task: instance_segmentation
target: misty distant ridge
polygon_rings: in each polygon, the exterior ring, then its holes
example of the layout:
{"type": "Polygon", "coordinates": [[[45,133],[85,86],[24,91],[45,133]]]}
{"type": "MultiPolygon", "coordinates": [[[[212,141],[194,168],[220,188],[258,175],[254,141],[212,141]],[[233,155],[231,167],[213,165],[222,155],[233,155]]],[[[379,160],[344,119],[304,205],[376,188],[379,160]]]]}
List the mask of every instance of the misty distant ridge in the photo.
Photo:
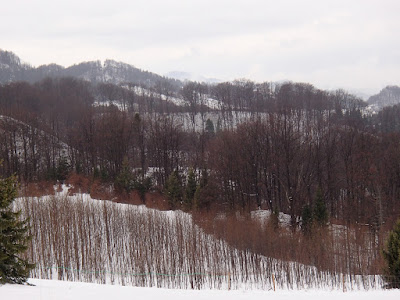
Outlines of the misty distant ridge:
{"type": "Polygon", "coordinates": [[[216,78],[210,78],[200,75],[182,71],[172,71],[167,73],[166,72],[166,77],[173,78],[182,81],[191,81],[202,82],[211,84],[215,84],[223,82],[224,81],[216,78]]]}
{"type": "Polygon", "coordinates": [[[370,97],[367,102],[371,106],[375,107],[379,110],[385,107],[399,104],[400,102],[400,87],[398,86],[388,86],[383,89],[377,94],[370,97]]]}
{"type": "MultiPolygon", "coordinates": [[[[23,63],[22,65],[20,58],[17,56],[12,52],[6,51],[2,51],[4,50],[0,49],[0,68],[20,67],[23,67],[23,63]]],[[[25,67],[30,67],[27,65],[25,65],[25,67]]]]}
{"type": "MultiPolygon", "coordinates": [[[[5,51],[0,49],[0,84],[16,81],[26,81],[32,83],[40,81],[47,77],[72,77],[82,79],[94,83],[110,83],[114,84],[129,83],[142,84],[148,87],[153,87],[162,82],[166,82],[170,86],[176,88],[180,88],[184,86],[184,82],[191,81],[203,82],[209,84],[217,84],[223,82],[215,78],[209,78],[202,76],[181,71],[172,71],[163,76],[150,72],[139,69],[129,64],[109,59],[103,62],[99,61],[94,61],[84,62],[67,67],[60,66],[54,63],[37,67],[33,67],[29,64],[23,62],[17,55],[10,51],[5,51]]],[[[377,94],[370,97],[367,102],[372,111],[378,111],[387,106],[395,105],[400,103],[400,87],[396,86],[388,86],[377,94]]]]}
{"type": "Polygon", "coordinates": [[[0,83],[6,83],[16,81],[26,81],[32,83],[39,81],[47,77],[73,77],[78,78],[95,83],[107,83],[118,84],[126,82],[133,82],[139,84],[144,84],[147,86],[154,86],[157,82],[166,81],[175,86],[180,86],[183,84],[175,79],[169,79],[151,72],[141,70],[131,65],[125,63],[112,60],[107,60],[103,63],[100,61],[83,62],[69,67],[65,67],[55,64],[43,65],[36,68],[28,64],[22,63],[20,58],[12,52],[0,50],[0,83]]]}

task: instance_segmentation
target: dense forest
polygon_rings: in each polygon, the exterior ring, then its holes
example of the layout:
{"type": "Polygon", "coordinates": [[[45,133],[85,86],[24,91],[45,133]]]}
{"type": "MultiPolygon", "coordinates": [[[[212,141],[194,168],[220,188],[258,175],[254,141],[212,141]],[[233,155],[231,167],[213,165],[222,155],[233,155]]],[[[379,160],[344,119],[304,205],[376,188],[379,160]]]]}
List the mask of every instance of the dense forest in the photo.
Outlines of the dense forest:
{"type": "MultiPolygon", "coordinates": [[[[385,235],[400,213],[400,116],[398,106],[387,107],[375,115],[366,113],[365,102],[342,90],[331,92],[320,90],[309,84],[288,82],[280,84],[268,83],[256,83],[246,80],[213,84],[186,82],[181,89],[163,80],[152,86],[129,83],[94,83],[75,78],[47,78],[36,83],[18,82],[6,83],[0,86],[0,143],[1,175],[5,177],[16,174],[23,187],[29,183],[73,181],[78,184],[85,181],[82,192],[93,192],[94,184],[112,188],[117,198],[129,199],[130,195],[137,194],[143,203],[153,193],[166,200],[168,208],[190,210],[205,230],[223,238],[239,249],[251,249],[259,253],[287,260],[296,260],[326,269],[363,274],[380,273],[380,253],[385,235]],[[228,218],[224,222],[214,217],[216,213],[242,212],[245,216],[258,209],[269,210],[277,217],[281,213],[291,216],[288,226],[291,236],[272,229],[267,239],[263,227],[235,218],[235,222],[228,218]],[[344,226],[353,233],[337,237],[320,233],[328,222],[344,226]],[[312,232],[319,232],[318,244],[310,237],[312,232]],[[336,244],[328,252],[326,248],[329,243],[336,244]],[[325,248],[315,249],[323,243],[325,248]],[[292,250],[283,253],[283,248],[292,250]]],[[[279,225],[278,217],[275,225],[270,223],[273,229],[279,225]]]]}
{"type": "MultiPolygon", "coordinates": [[[[262,207],[291,214],[293,227],[304,206],[312,203],[319,188],[322,192],[330,217],[350,222],[365,223],[378,228],[385,220],[398,213],[400,162],[397,106],[384,109],[378,115],[370,116],[363,114],[364,102],[343,91],[327,92],[319,90],[308,84],[286,83],[281,85],[259,84],[244,80],[214,85],[187,83],[174,97],[185,99],[187,104],[180,107],[163,99],[167,91],[138,93],[136,89],[108,84],[91,85],[87,82],[70,78],[44,80],[35,84],[20,82],[0,86],[1,143],[2,176],[17,174],[22,182],[33,182],[45,180],[64,180],[72,173],[98,178],[107,183],[116,183],[124,175],[142,182],[147,178],[152,182],[150,189],[165,191],[170,175],[176,176],[183,191],[190,168],[194,170],[196,183],[200,184],[202,176],[208,177],[202,188],[207,195],[197,205],[201,207],[222,206],[229,208],[262,207]],[[204,104],[204,94],[218,102],[219,107],[211,108],[204,104]],[[121,105],[98,105],[105,99],[118,100],[121,105]]],[[[174,199],[177,205],[186,200],[183,192],[174,199]]],[[[121,187],[128,191],[134,187],[124,182],[121,187]]]]}
{"type": "MultiPolygon", "coordinates": [[[[189,83],[184,86],[179,96],[187,101],[188,105],[180,106],[162,99],[166,92],[138,93],[132,88],[106,84],[92,85],[76,78],[45,79],[34,85],[22,82],[6,84],[0,87],[1,143],[2,176],[17,174],[22,182],[33,182],[45,180],[64,180],[72,173],[98,178],[107,183],[116,183],[122,175],[132,175],[132,180],[151,179],[151,188],[163,191],[171,174],[175,175],[183,191],[190,168],[194,170],[197,183],[205,176],[211,188],[203,187],[208,194],[198,205],[202,207],[217,205],[229,208],[261,207],[288,213],[292,216],[293,226],[305,205],[312,204],[317,190],[321,190],[331,217],[352,222],[372,224],[378,228],[388,218],[398,213],[400,164],[399,147],[399,117],[397,106],[390,107],[373,116],[363,115],[363,101],[343,91],[327,92],[319,90],[308,84],[286,83],[279,86],[242,81],[212,85],[189,83]],[[219,108],[212,109],[202,103],[203,94],[219,102],[219,108]],[[118,99],[121,105],[94,105],[102,99],[118,99]]],[[[178,204],[186,200],[183,193],[174,200],[178,204]]],[[[134,187],[124,183],[122,187],[128,190],[134,187]]]]}

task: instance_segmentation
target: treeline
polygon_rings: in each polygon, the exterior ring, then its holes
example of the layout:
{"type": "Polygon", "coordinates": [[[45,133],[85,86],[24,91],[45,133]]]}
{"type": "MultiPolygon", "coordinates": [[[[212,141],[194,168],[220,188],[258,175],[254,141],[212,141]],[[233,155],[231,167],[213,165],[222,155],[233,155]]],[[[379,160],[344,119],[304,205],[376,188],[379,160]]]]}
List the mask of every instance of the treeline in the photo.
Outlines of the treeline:
{"type": "Polygon", "coordinates": [[[331,218],[352,223],[363,223],[378,231],[381,225],[399,212],[400,173],[399,136],[397,132],[381,130],[380,117],[364,117],[362,113],[364,102],[342,91],[328,92],[319,90],[308,84],[285,83],[279,86],[268,83],[258,84],[244,80],[210,86],[197,83],[189,83],[179,92],[189,105],[178,107],[161,98],[170,90],[170,97],[179,96],[166,87],[159,86],[159,92],[138,94],[131,89],[105,84],[95,86],[83,81],[67,78],[63,79],[48,79],[34,85],[21,82],[0,86],[0,158],[4,161],[1,170],[4,176],[16,173],[22,182],[49,180],[65,180],[69,174],[74,173],[112,183],[127,192],[138,188],[142,193],[157,188],[166,194],[173,208],[184,204],[188,209],[221,207],[230,209],[259,207],[291,214],[293,228],[297,227],[305,206],[313,205],[317,189],[321,191],[324,203],[331,218]],[[202,115],[202,131],[183,125],[177,115],[186,113],[188,117],[202,115]],[[101,96],[126,101],[126,109],[119,109],[115,106],[94,106],[101,96]],[[206,107],[205,101],[210,98],[219,102],[219,108],[206,107]],[[210,119],[212,109],[219,116],[217,121],[210,119]],[[190,168],[194,173],[189,181],[190,168]],[[191,179],[192,189],[187,187],[191,179]]]}

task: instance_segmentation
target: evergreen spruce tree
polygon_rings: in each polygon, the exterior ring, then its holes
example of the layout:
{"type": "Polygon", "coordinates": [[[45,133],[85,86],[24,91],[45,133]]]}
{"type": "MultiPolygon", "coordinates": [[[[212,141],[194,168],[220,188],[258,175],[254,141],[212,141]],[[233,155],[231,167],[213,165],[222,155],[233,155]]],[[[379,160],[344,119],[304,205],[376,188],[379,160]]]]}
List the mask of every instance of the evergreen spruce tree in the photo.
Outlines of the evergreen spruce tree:
{"type": "Polygon", "coordinates": [[[318,226],[322,227],[327,225],[328,219],[328,214],[326,206],[323,197],[322,191],[319,187],[316,193],[316,198],[314,210],[314,218],[318,226]]]}
{"type": "Polygon", "coordinates": [[[116,189],[120,192],[124,191],[128,193],[133,189],[134,181],[134,177],[131,171],[129,161],[127,157],[124,157],[122,164],[122,167],[120,172],[116,178],[114,184],[116,189]]]}
{"type": "Polygon", "coordinates": [[[205,131],[210,137],[213,136],[214,136],[215,132],[214,125],[212,121],[209,118],[206,120],[205,131]]]}
{"type": "Polygon", "coordinates": [[[56,178],[57,180],[62,181],[66,180],[70,171],[70,166],[66,157],[61,157],[58,163],[58,165],[56,171],[56,178]]]}
{"type": "Polygon", "coordinates": [[[385,245],[385,249],[383,251],[383,257],[385,261],[385,279],[387,283],[389,288],[400,288],[400,218],[396,224],[394,228],[390,233],[385,245]]]}
{"type": "Polygon", "coordinates": [[[209,209],[212,202],[216,197],[217,190],[217,186],[210,180],[209,179],[208,175],[207,170],[204,169],[202,172],[199,185],[197,187],[194,196],[194,201],[193,205],[195,209],[209,209]]]}
{"type": "Polygon", "coordinates": [[[311,205],[308,204],[304,206],[302,212],[302,221],[301,226],[302,232],[306,235],[310,235],[312,230],[313,222],[313,214],[311,205]]]}
{"type": "Polygon", "coordinates": [[[193,203],[195,192],[196,194],[197,184],[195,174],[192,168],[189,171],[187,181],[185,192],[185,203],[188,208],[191,208],[193,203]]]}
{"type": "Polygon", "coordinates": [[[133,187],[138,193],[143,203],[145,203],[145,199],[146,193],[150,191],[153,185],[152,180],[150,177],[145,177],[137,176],[133,183],[133,187]]]}
{"type": "Polygon", "coordinates": [[[21,211],[13,212],[12,205],[17,193],[17,185],[15,176],[4,179],[0,179],[0,283],[15,283],[22,284],[26,281],[30,271],[34,266],[20,256],[27,248],[27,243],[31,237],[27,233],[29,229],[28,220],[21,220],[21,211]]]}
{"type": "Polygon", "coordinates": [[[178,171],[173,171],[170,175],[165,185],[165,192],[168,199],[169,204],[171,208],[174,208],[181,202],[182,198],[182,186],[179,177],[178,171]]]}

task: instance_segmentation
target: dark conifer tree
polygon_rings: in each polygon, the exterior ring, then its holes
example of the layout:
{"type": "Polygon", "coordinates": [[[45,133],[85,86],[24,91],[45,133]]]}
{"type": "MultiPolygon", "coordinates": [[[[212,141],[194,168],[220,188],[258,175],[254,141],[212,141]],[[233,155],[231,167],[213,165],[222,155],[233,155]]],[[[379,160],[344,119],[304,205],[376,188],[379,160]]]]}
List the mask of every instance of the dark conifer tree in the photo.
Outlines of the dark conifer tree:
{"type": "Polygon", "coordinates": [[[169,204],[171,208],[174,208],[181,202],[182,198],[182,186],[180,180],[179,175],[177,170],[176,170],[170,174],[166,183],[165,188],[165,192],[168,199],[169,204]]]}
{"type": "Polygon", "coordinates": [[[15,177],[11,177],[4,179],[0,179],[0,283],[15,283],[22,284],[26,281],[30,271],[35,265],[28,263],[28,261],[21,257],[22,253],[27,250],[27,243],[31,237],[28,234],[29,227],[28,220],[21,220],[21,211],[14,212],[12,208],[12,204],[17,194],[17,185],[15,177]]]}
{"type": "Polygon", "coordinates": [[[314,209],[314,218],[318,226],[324,226],[327,224],[328,220],[328,214],[326,206],[324,200],[322,192],[320,188],[319,187],[316,193],[316,199],[314,209]]]}
{"type": "Polygon", "coordinates": [[[196,194],[197,185],[196,181],[195,174],[192,168],[189,171],[187,181],[185,192],[185,203],[188,208],[191,208],[193,203],[195,192],[196,194]]]}
{"type": "Polygon", "coordinates": [[[127,157],[124,157],[122,164],[121,172],[118,175],[115,180],[115,188],[120,192],[124,192],[128,193],[133,189],[134,179],[130,166],[129,161],[127,157]]]}
{"type": "Polygon", "coordinates": [[[383,257],[385,261],[386,266],[385,267],[385,279],[388,284],[388,288],[400,288],[400,218],[392,231],[391,231],[387,240],[385,249],[383,251],[383,257]]]}
{"type": "Polygon", "coordinates": [[[212,136],[215,134],[215,131],[213,122],[209,119],[207,119],[206,122],[205,129],[205,133],[206,131],[207,135],[212,136]]]}
{"type": "Polygon", "coordinates": [[[313,223],[313,214],[311,205],[308,205],[308,204],[304,206],[302,212],[302,219],[301,228],[304,234],[307,235],[311,234],[313,223]]]}

